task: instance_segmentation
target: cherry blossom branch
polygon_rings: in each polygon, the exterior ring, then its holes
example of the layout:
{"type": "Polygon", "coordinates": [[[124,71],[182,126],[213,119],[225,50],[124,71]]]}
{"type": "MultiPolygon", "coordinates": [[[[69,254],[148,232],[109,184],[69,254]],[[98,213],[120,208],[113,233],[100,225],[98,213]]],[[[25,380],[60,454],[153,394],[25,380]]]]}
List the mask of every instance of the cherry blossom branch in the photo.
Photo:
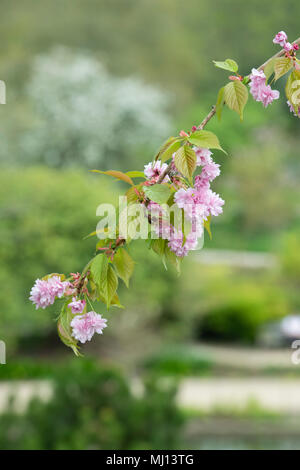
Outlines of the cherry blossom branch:
{"type": "MultiPolygon", "coordinates": [[[[270,58],[257,69],[263,71],[268,64],[273,60],[282,56],[286,53],[285,49],[282,49],[270,58]]],[[[293,45],[300,45],[300,37],[291,44],[293,45]]]]}
{"type": "MultiPolygon", "coordinates": [[[[197,128],[197,130],[203,130],[210,120],[215,116],[216,112],[216,107],[217,106],[213,105],[211,110],[208,114],[203,120],[197,128]]],[[[258,71],[259,70],[263,71],[268,64],[273,60],[276,58],[283,56],[287,52],[283,49],[277,53],[273,56],[268,59],[268,60],[258,67],[258,71]]],[[[162,182],[167,175],[168,177],[172,168],[172,160],[165,170],[160,176],[157,182],[157,184],[163,183],[162,182]]],[[[293,45],[300,45],[300,37],[291,44],[293,45]]]]}

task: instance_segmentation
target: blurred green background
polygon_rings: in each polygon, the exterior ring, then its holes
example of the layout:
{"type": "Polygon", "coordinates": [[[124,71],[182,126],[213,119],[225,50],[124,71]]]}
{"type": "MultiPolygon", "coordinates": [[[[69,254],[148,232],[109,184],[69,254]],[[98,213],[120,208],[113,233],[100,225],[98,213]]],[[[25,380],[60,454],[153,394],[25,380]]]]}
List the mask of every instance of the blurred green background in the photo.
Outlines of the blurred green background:
{"type": "Polygon", "coordinates": [[[212,224],[213,240],[206,239],[205,248],[185,260],[181,277],[168,270],[139,241],[130,250],[137,263],[130,290],[122,289],[120,298],[126,309],[103,312],[110,322],[105,334],[82,348],[86,357],[78,359],[58,341],[55,326],[56,308],[35,311],[27,296],[35,279],[51,272],[77,272],[88,261],[96,240],[82,238],[95,229],[97,204],[115,200],[124,189],[123,185],[89,173],[88,169],[142,169],[166,137],[201,121],[215,101],[217,91],[227,78],[226,73],[213,67],[212,60],[236,59],[244,75],[276,52],[271,38],[283,28],[292,40],[299,37],[300,4],[294,1],[242,2],[235,0],[191,0],[185,4],[180,0],[24,0],[19,3],[1,0],[0,39],[3,45],[0,52],[1,78],[7,86],[7,104],[0,107],[0,277],[1,291],[0,339],[7,344],[7,365],[0,365],[0,449],[76,449],[275,448],[299,448],[300,368],[291,363],[291,343],[300,333],[285,335],[281,320],[299,311],[300,238],[299,207],[299,120],[290,115],[283,97],[265,110],[250,98],[242,125],[236,115],[226,109],[222,120],[209,123],[209,129],[217,133],[229,156],[216,152],[214,157],[222,166],[222,174],[213,187],[226,201],[224,213],[212,224]]]}

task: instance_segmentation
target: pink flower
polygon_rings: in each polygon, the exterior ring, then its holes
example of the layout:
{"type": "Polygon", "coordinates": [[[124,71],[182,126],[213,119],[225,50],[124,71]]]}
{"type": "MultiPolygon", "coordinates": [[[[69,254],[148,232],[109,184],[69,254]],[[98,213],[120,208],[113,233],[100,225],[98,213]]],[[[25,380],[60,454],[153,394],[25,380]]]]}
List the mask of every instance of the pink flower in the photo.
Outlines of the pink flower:
{"type": "Polygon", "coordinates": [[[271,86],[270,85],[266,85],[261,91],[261,98],[262,99],[258,100],[262,102],[264,107],[266,107],[270,104],[275,100],[279,98],[280,94],[279,91],[275,90],[272,90],[271,86]]]}
{"type": "Polygon", "coordinates": [[[214,192],[210,190],[209,189],[208,196],[208,209],[210,213],[212,216],[216,216],[220,215],[223,211],[222,206],[223,206],[225,202],[219,195],[214,192]]]}
{"type": "Polygon", "coordinates": [[[210,187],[210,183],[209,180],[204,178],[202,172],[201,174],[196,176],[194,185],[196,190],[199,191],[206,189],[207,189],[210,187]]]}
{"type": "Polygon", "coordinates": [[[287,42],[286,42],[283,47],[286,52],[289,52],[293,50],[293,45],[291,43],[287,42]]]}
{"type": "Polygon", "coordinates": [[[179,208],[184,209],[186,205],[195,203],[194,202],[194,196],[195,192],[193,188],[184,189],[182,188],[175,193],[174,200],[175,202],[179,208]]]}
{"type": "Polygon", "coordinates": [[[255,100],[263,103],[264,107],[266,107],[274,101],[272,100],[279,99],[279,92],[276,90],[272,90],[271,86],[266,84],[266,77],[264,73],[253,68],[250,77],[250,92],[255,100]]]}
{"type": "Polygon", "coordinates": [[[59,276],[54,276],[45,280],[37,279],[34,285],[31,290],[29,299],[36,305],[36,309],[41,308],[45,308],[50,305],[54,303],[56,297],[60,298],[63,296],[69,284],[68,282],[62,282],[59,276]]]}
{"type": "Polygon", "coordinates": [[[70,307],[73,314],[77,314],[82,313],[85,307],[86,303],[86,301],[84,300],[77,300],[76,297],[73,297],[71,302],[68,304],[69,309],[70,307]]]}
{"type": "Polygon", "coordinates": [[[214,180],[216,177],[220,175],[220,165],[215,163],[216,162],[211,161],[210,163],[205,164],[202,170],[202,172],[201,174],[203,179],[210,181],[214,180]]]}
{"type": "Polygon", "coordinates": [[[294,44],[293,47],[293,48],[295,51],[299,50],[299,45],[298,44],[294,44]]]}
{"type": "MultiPolygon", "coordinates": [[[[159,159],[155,163],[151,162],[144,166],[144,173],[148,180],[153,180],[154,182],[158,180],[160,175],[165,171],[168,166],[166,163],[162,163],[159,159]]],[[[169,177],[167,175],[162,182],[166,182],[169,181],[169,177]]]]}
{"type": "Polygon", "coordinates": [[[196,147],[194,147],[194,150],[196,154],[197,160],[196,164],[199,166],[207,164],[212,162],[212,157],[211,159],[212,152],[208,149],[196,147]]]}
{"type": "Polygon", "coordinates": [[[107,320],[100,315],[93,311],[91,311],[83,315],[78,315],[74,317],[70,324],[72,328],[72,335],[74,338],[82,343],[84,343],[91,340],[91,339],[95,333],[102,334],[103,332],[102,330],[107,327],[107,320]]]}
{"type": "Polygon", "coordinates": [[[273,39],[273,43],[276,44],[278,44],[283,47],[285,44],[288,38],[287,34],[283,31],[280,31],[280,32],[276,34],[275,38],[273,39]]]}
{"type": "Polygon", "coordinates": [[[189,251],[193,250],[197,247],[198,239],[203,233],[203,225],[201,232],[197,231],[197,232],[192,231],[187,235],[184,245],[183,242],[183,235],[182,231],[175,231],[169,241],[168,245],[171,251],[175,253],[177,257],[183,258],[188,255],[189,251]]]}
{"type": "Polygon", "coordinates": [[[67,282],[62,282],[59,276],[54,276],[50,278],[49,278],[47,282],[48,282],[49,288],[52,293],[53,296],[56,297],[61,298],[64,294],[66,289],[69,285],[69,283],[67,282]]]}

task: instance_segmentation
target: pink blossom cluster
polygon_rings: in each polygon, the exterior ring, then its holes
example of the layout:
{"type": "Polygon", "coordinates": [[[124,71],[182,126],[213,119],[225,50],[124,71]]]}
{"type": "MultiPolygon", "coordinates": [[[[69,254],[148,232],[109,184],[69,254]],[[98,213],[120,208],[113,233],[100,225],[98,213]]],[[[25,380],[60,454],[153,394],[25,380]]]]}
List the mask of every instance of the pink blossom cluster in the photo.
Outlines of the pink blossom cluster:
{"type": "Polygon", "coordinates": [[[271,86],[266,84],[266,77],[263,71],[258,70],[253,67],[250,77],[250,92],[255,100],[259,102],[262,102],[264,107],[266,107],[270,104],[275,100],[279,98],[280,94],[278,90],[272,90],[271,86]]]}
{"type": "Polygon", "coordinates": [[[274,44],[278,44],[288,53],[289,53],[294,50],[295,51],[299,49],[299,46],[296,44],[290,44],[292,43],[288,42],[288,38],[287,34],[283,31],[281,31],[277,33],[274,38],[273,41],[274,44]]]}
{"type": "Polygon", "coordinates": [[[70,324],[72,328],[72,335],[74,338],[84,344],[86,341],[90,341],[95,333],[101,334],[103,333],[103,329],[107,327],[107,320],[100,315],[93,311],[90,311],[83,315],[78,315],[73,318],[70,324]]]}
{"type": "Polygon", "coordinates": [[[78,314],[82,313],[85,307],[87,301],[78,299],[75,297],[73,297],[71,302],[68,305],[69,309],[70,307],[73,314],[78,314]]]}
{"type": "Polygon", "coordinates": [[[177,191],[174,197],[174,199],[178,207],[184,210],[185,214],[190,220],[201,219],[201,221],[206,220],[209,215],[217,216],[222,213],[222,207],[224,204],[224,200],[220,198],[220,196],[212,191],[209,184],[218,176],[220,175],[220,165],[216,164],[211,157],[212,153],[208,149],[198,148],[194,148],[197,158],[197,165],[202,167],[201,174],[196,176],[194,188],[190,188],[186,189],[182,188],[177,191]]]}
{"type": "Polygon", "coordinates": [[[37,279],[34,285],[31,290],[29,299],[36,305],[36,309],[41,308],[45,309],[48,306],[53,304],[56,298],[60,298],[64,295],[67,288],[69,287],[70,283],[66,281],[62,282],[59,276],[53,276],[45,280],[37,279]]]}
{"type": "Polygon", "coordinates": [[[287,103],[291,113],[295,114],[293,115],[295,116],[299,118],[300,118],[300,106],[298,109],[298,115],[295,111],[294,106],[289,102],[291,101],[287,101],[287,103]]]}
{"type": "Polygon", "coordinates": [[[179,257],[183,257],[187,256],[190,250],[194,250],[196,248],[198,241],[199,233],[195,233],[191,232],[187,235],[185,242],[184,241],[184,236],[182,231],[178,231],[174,230],[169,240],[168,245],[171,251],[175,253],[179,257]]]}
{"type": "MultiPolygon", "coordinates": [[[[147,179],[151,181],[152,183],[156,183],[160,176],[166,169],[168,165],[166,163],[162,163],[159,159],[155,162],[151,162],[144,166],[144,173],[147,179]]],[[[164,178],[163,182],[167,182],[169,181],[169,177],[168,175],[164,178]]]]}

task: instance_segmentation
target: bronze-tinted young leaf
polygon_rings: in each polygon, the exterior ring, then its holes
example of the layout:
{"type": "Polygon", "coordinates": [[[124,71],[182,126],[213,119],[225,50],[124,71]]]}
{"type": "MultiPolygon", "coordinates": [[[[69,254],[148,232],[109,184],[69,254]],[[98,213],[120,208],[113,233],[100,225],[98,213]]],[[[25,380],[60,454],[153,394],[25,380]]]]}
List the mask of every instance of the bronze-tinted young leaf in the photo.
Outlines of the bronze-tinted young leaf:
{"type": "Polygon", "coordinates": [[[176,167],[180,173],[184,176],[190,179],[191,179],[196,167],[196,156],[195,152],[192,148],[187,145],[180,147],[175,154],[174,161],[176,167]]]}
{"type": "Polygon", "coordinates": [[[105,171],[97,170],[91,170],[92,172],[97,173],[108,175],[115,177],[117,179],[122,180],[127,183],[133,186],[134,184],[131,178],[126,174],[120,171],[112,170],[105,171]]]}
{"type": "Polygon", "coordinates": [[[276,81],[281,77],[284,75],[292,68],[293,64],[291,60],[291,59],[285,57],[282,57],[274,59],[274,65],[275,79],[276,81]]]}
{"type": "Polygon", "coordinates": [[[127,287],[129,287],[129,281],[133,273],[134,269],[135,263],[125,248],[119,248],[116,253],[113,260],[113,263],[116,269],[118,276],[123,280],[127,287]]]}
{"type": "Polygon", "coordinates": [[[188,141],[192,144],[198,147],[206,148],[210,149],[217,149],[221,150],[225,153],[226,153],[222,148],[220,145],[219,139],[218,138],[213,132],[204,130],[199,130],[194,132],[188,137],[188,141]]]}
{"type": "Polygon", "coordinates": [[[229,108],[235,111],[239,114],[241,121],[243,118],[243,111],[248,99],[248,90],[246,86],[239,80],[235,80],[230,82],[225,86],[224,91],[224,98],[225,102],[229,108]]]}
{"type": "Polygon", "coordinates": [[[126,172],[126,175],[130,177],[131,178],[142,178],[146,179],[146,178],[143,172],[139,171],[130,171],[126,172]]]}

